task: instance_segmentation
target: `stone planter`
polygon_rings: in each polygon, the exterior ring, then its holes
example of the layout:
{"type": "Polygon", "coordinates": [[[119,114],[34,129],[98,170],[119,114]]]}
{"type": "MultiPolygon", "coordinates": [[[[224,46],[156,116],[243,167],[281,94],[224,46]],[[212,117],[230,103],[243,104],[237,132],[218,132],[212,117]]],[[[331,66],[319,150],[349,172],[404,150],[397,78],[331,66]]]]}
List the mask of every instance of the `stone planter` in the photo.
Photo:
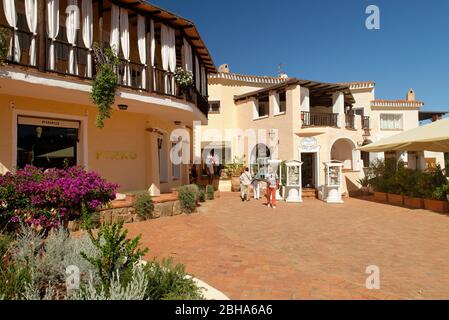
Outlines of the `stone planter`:
{"type": "Polygon", "coordinates": [[[126,201],[131,202],[129,203],[134,203],[136,199],[137,196],[134,194],[127,194],[126,197],[126,201]]]}
{"type": "Polygon", "coordinates": [[[231,188],[232,192],[236,192],[240,191],[240,177],[232,177],[231,180],[231,188]]]}
{"type": "Polygon", "coordinates": [[[422,198],[417,198],[404,196],[404,206],[408,208],[415,209],[423,209],[424,207],[424,202],[422,198]]]}
{"type": "Polygon", "coordinates": [[[392,194],[388,194],[388,203],[394,205],[399,206],[403,206],[404,204],[404,197],[402,195],[392,194]]]}
{"type": "Polygon", "coordinates": [[[449,203],[448,201],[444,201],[429,199],[424,199],[424,205],[425,209],[440,213],[448,213],[449,211],[449,203]]]}
{"type": "Polygon", "coordinates": [[[388,194],[383,192],[374,192],[374,199],[377,201],[383,202],[387,202],[388,200],[388,194]]]}

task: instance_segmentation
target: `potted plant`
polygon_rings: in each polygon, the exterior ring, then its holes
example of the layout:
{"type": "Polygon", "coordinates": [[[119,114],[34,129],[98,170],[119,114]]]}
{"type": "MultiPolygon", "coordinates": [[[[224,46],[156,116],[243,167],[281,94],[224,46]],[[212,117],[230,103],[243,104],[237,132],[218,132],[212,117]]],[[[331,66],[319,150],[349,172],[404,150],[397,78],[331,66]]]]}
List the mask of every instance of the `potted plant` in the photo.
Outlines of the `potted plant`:
{"type": "Polygon", "coordinates": [[[368,176],[363,177],[365,178],[359,179],[357,181],[360,185],[361,186],[360,191],[362,197],[363,197],[369,194],[370,180],[368,176]]]}
{"type": "Polygon", "coordinates": [[[388,193],[388,203],[394,205],[399,206],[403,206],[404,204],[404,199],[403,195],[399,194],[392,193],[388,193]]]}
{"type": "Polygon", "coordinates": [[[242,160],[236,157],[233,162],[225,165],[225,167],[230,175],[231,175],[231,190],[234,192],[240,191],[240,175],[244,172],[245,166],[242,160]]]}
{"type": "Polygon", "coordinates": [[[440,187],[438,187],[433,191],[431,199],[424,199],[424,205],[425,209],[441,213],[445,213],[449,212],[449,204],[447,196],[449,189],[448,185],[444,185],[440,187]]]}
{"type": "Polygon", "coordinates": [[[423,198],[418,197],[417,194],[412,191],[410,191],[407,196],[404,196],[404,206],[411,209],[423,209],[424,207],[424,202],[423,198]]]}
{"type": "Polygon", "coordinates": [[[387,193],[389,185],[389,177],[387,167],[387,163],[381,160],[377,160],[372,162],[366,174],[369,178],[369,183],[372,187],[374,191],[374,200],[381,202],[388,202],[388,195],[387,193]]]}

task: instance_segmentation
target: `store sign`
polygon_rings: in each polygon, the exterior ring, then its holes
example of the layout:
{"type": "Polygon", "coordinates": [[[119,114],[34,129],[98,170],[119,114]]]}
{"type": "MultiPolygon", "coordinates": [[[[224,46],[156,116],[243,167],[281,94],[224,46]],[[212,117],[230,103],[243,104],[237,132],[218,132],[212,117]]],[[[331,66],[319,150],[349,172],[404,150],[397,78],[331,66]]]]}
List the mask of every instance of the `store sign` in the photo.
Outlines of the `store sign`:
{"type": "Polygon", "coordinates": [[[307,137],[303,139],[302,139],[300,143],[300,146],[303,151],[311,151],[315,150],[318,146],[318,142],[317,142],[316,138],[312,137],[307,137]]]}
{"type": "Polygon", "coordinates": [[[45,118],[31,117],[19,116],[18,119],[18,124],[21,125],[29,125],[47,127],[51,127],[70,128],[79,129],[80,127],[80,122],[78,121],[63,120],[57,119],[45,118]]]}
{"type": "Polygon", "coordinates": [[[99,161],[100,159],[107,160],[136,160],[137,158],[137,153],[133,152],[110,151],[109,151],[101,151],[96,153],[96,157],[99,161]]]}

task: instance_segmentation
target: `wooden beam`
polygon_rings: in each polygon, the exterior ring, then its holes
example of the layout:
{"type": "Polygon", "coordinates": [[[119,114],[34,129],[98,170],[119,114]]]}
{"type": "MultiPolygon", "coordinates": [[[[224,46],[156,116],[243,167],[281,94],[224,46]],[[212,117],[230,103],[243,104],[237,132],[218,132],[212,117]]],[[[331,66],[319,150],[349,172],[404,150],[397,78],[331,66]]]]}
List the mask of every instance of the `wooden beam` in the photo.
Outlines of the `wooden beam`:
{"type": "Polygon", "coordinates": [[[44,72],[46,71],[47,52],[46,39],[46,6],[44,0],[38,0],[38,49],[39,47],[38,53],[38,57],[37,62],[39,71],[44,72]]]}
{"type": "Polygon", "coordinates": [[[147,91],[150,92],[154,91],[153,84],[153,70],[151,62],[151,34],[150,30],[151,28],[150,23],[150,19],[147,18],[146,21],[146,58],[147,62],[146,75],[147,85],[146,83],[147,89],[147,91]]]}
{"type": "Polygon", "coordinates": [[[127,9],[131,9],[141,4],[141,2],[131,2],[133,3],[120,4],[120,7],[127,9]]]}

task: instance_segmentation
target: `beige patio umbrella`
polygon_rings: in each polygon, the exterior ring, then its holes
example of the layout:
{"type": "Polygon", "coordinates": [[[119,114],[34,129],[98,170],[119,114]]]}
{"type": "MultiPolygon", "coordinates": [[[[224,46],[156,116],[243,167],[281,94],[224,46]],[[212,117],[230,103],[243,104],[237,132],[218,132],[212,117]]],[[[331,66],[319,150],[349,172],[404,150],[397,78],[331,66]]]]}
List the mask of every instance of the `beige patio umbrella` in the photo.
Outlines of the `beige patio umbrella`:
{"type": "Polygon", "coordinates": [[[404,151],[422,151],[445,152],[449,152],[449,118],[439,120],[427,125],[422,126],[412,129],[391,137],[386,138],[374,143],[359,148],[358,150],[366,152],[404,151]]]}

